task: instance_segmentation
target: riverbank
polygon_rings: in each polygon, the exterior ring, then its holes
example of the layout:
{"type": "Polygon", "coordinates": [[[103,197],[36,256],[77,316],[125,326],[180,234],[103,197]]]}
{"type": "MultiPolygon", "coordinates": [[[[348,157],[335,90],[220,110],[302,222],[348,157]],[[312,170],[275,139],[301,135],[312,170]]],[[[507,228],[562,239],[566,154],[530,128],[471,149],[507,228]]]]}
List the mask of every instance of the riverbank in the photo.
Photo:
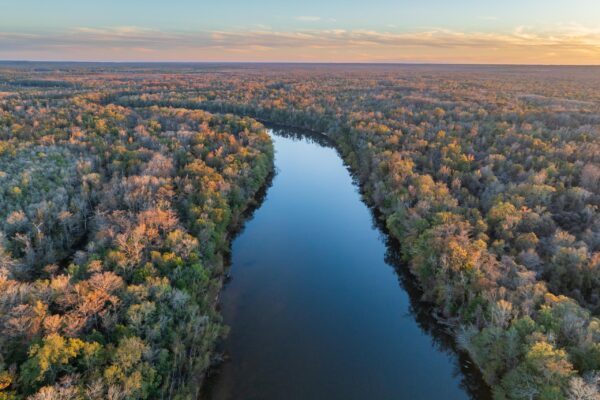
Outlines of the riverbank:
{"type": "MultiPolygon", "coordinates": [[[[459,327],[453,319],[445,318],[439,306],[430,300],[425,300],[425,294],[417,275],[408,267],[406,255],[402,255],[402,247],[403,237],[391,231],[388,219],[391,214],[389,209],[383,204],[387,199],[378,200],[373,197],[372,187],[373,183],[368,180],[371,171],[362,170],[357,162],[358,158],[352,145],[345,137],[344,132],[335,130],[321,131],[304,126],[286,125],[284,121],[274,121],[263,118],[258,114],[248,114],[269,128],[297,131],[317,139],[336,149],[360,190],[363,201],[372,209],[379,228],[389,236],[397,252],[396,269],[413,301],[422,305],[420,315],[424,326],[427,331],[439,337],[453,348],[461,356],[460,368],[465,376],[471,376],[470,382],[475,382],[472,388],[478,395],[478,399],[491,397],[491,391],[477,383],[483,379],[482,372],[477,364],[471,360],[471,355],[464,349],[458,349],[457,339],[459,327]]],[[[229,110],[222,104],[216,107],[200,107],[208,111],[219,112],[235,111],[235,109],[229,110]]]]}
{"type": "Polygon", "coordinates": [[[341,397],[357,400],[369,395],[378,398],[435,398],[443,396],[453,399],[488,398],[485,386],[476,376],[472,364],[456,355],[448,336],[441,325],[434,321],[414,290],[404,287],[404,277],[399,277],[398,250],[375,225],[374,215],[357,192],[356,180],[352,178],[332,144],[321,137],[287,129],[274,133],[277,174],[264,202],[233,242],[231,276],[221,295],[221,310],[226,324],[231,327],[230,334],[221,346],[228,360],[211,373],[202,398],[211,399],[258,398],[277,399],[284,397],[292,399],[341,397]],[[462,375],[455,376],[455,369],[461,369],[462,375]]]}
{"type": "MultiPolygon", "coordinates": [[[[166,101],[161,101],[160,106],[172,106],[203,110],[220,113],[230,113],[237,115],[249,116],[269,126],[298,130],[325,141],[329,145],[335,148],[347,167],[349,171],[358,184],[364,201],[378,212],[380,223],[384,225],[387,233],[399,243],[402,251],[402,268],[404,272],[409,271],[413,278],[411,282],[416,283],[419,288],[420,296],[419,301],[425,301],[430,310],[430,314],[437,322],[453,339],[453,346],[457,347],[457,341],[462,333],[460,322],[452,315],[447,312],[448,304],[441,303],[431,296],[430,290],[425,287],[431,283],[423,279],[416,271],[411,251],[412,245],[407,242],[407,237],[399,230],[395,221],[397,210],[390,205],[396,203],[389,196],[375,195],[377,191],[378,181],[374,180],[374,172],[371,167],[373,161],[350,139],[349,130],[341,122],[333,125],[321,120],[314,126],[300,114],[293,116],[283,113],[276,113],[277,117],[273,118],[271,110],[256,111],[251,106],[222,103],[206,103],[180,102],[170,103],[166,101]],[[303,122],[289,124],[289,119],[303,122]]],[[[474,365],[478,370],[477,375],[483,376],[489,385],[494,385],[494,380],[486,378],[481,363],[474,361],[477,354],[473,353],[471,348],[461,343],[461,354],[468,354],[467,359],[464,365],[474,365]]],[[[145,107],[151,104],[142,102],[145,107]]],[[[130,105],[126,100],[124,104],[130,105]]]]}

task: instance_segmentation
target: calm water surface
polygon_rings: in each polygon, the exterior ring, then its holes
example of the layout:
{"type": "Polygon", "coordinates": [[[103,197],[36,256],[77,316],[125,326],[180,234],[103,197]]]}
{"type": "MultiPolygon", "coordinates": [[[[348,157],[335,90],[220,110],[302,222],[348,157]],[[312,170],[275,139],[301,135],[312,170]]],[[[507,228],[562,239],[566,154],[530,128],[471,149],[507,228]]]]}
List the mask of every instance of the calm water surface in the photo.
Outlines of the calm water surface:
{"type": "Polygon", "coordinates": [[[487,394],[466,360],[459,358],[420,305],[394,264],[398,254],[383,232],[375,226],[372,212],[361,200],[357,187],[336,151],[304,135],[273,131],[276,153],[276,174],[264,201],[232,245],[231,281],[225,286],[220,305],[226,322],[232,330],[222,346],[229,359],[216,370],[206,384],[204,397],[212,399],[447,399],[486,398],[487,394]]]}

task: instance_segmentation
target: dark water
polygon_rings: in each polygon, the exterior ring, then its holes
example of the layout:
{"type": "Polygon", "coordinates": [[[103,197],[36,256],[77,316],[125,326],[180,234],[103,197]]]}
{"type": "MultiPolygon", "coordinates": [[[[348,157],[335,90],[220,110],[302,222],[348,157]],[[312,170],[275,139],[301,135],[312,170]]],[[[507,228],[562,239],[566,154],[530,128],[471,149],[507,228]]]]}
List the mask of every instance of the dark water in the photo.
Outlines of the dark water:
{"type": "Polygon", "coordinates": [[[394,245],[376,225],[371,211],[362,201],[356,185],[335,150],[302,135],[279,131],[272,134],[276,150],[276,175],[263,203],[233,243],[232,252],[231,280],[223,292],[221,306],[225,321],[232,329],[222,349],[231,358],[215,371],[206,384],[204,397],[212,399],[453,399],[488,398],[487,393],[467,361],[456,355],[448,339],[429,318],[428,309],[417,301],[418,293],[408,285],[404,273],[396,271],[398,253],[394,245]]]}

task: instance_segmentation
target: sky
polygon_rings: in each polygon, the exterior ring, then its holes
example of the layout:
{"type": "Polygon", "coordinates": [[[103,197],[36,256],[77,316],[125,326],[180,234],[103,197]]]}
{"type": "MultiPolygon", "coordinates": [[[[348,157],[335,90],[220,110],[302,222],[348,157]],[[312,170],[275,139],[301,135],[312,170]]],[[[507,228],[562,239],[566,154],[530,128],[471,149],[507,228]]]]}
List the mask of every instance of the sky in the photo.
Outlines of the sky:
{"type": "Polygon", "coordinates": [[[152,0],[0,0],[0,60],[101,61],[278,62],[388,62],[411,63],[561,64],[600,64],[600,0],[296,0],[195,0],[156,1],[152,0]]]}

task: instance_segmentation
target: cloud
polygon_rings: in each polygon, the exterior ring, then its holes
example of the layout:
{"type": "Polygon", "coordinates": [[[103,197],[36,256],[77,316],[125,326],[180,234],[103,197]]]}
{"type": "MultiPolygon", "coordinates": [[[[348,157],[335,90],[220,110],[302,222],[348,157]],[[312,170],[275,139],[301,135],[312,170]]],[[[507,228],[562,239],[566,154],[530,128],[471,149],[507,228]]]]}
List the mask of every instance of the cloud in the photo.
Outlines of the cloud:
{"type": "Polygon", "coordinates": [[[295,20],[306,22],[313,22],[320,21],[321,19],[321,17],[317,16],[298,16],[294,18],[297,19],[295,20]]]}
{"type": "Polygon", "coordinates": [[[443,62],[522,63],[563,63],[600,64],[600,28],[592,28],[574,24],[562,24],[549,31],[536,30],[530,27],[517,27],[513,31],[501,33],[479,32],[464,32],[439,28],[402,33],[385,31],[332,29],[325,30],[309,29],[290,31],[278,31],[263,27],[248,30],[230,31],[206,31],[186,32],[164,31],[137,27],[79,28],[63,31],[32,33],[0,32],[0,59],[44,59],[174,61],[330,61],[443,62]]]}

